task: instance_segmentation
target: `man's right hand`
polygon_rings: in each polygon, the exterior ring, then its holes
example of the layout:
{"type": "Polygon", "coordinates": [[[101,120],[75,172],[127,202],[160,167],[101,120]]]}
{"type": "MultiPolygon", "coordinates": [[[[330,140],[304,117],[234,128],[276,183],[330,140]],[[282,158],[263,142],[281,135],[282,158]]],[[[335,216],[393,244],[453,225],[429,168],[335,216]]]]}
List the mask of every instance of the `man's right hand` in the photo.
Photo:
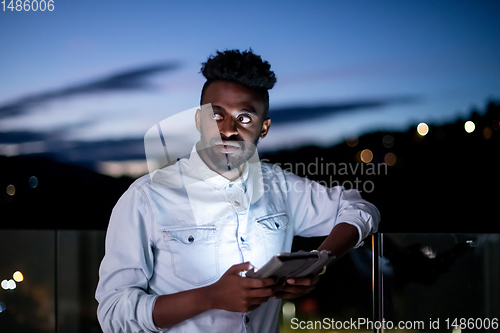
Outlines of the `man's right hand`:
{"type": "Polygon", "coordinates": [[[273,294],[276,288],[276,282],[273,278],[259,279],[242,277],[239,273],[249,270],[251,266],[249,262],[243,263],[231,266],[217,282],[208,286],[184,291],[172,294],[168,294],[159,296],[155,303],[153,310],[153,320],[156,326],[164,328],[169,328],[183,321],[191,318],[199,314],[212,309],[221,309],[236,312],[247,312],[256,308],[261,304],[267,301],[273,294]]]}
{"type": "Polygon", "coordinates": [[[241,277],[240,272],[247,271],[252,267],[248,261],[243,263],[231,266],[217,282],[207,287],[209,298],[211,302],[211,308],[221,309],[236,312],[247,312],[253,310],[273,296],[276,280],[273,278],[266,278],[260,279],[241,277]]]}

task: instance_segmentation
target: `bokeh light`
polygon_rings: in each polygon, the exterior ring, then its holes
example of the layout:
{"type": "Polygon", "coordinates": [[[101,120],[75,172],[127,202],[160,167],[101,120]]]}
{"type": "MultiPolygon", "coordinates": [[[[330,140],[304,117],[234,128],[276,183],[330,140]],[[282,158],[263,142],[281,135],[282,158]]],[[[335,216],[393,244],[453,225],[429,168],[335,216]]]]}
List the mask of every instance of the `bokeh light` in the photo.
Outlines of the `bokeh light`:
{"type": "Polygon", "coordinates": [[[360,158],[362,162],[367,163],[371,162],[372,158],[373,160],[373,155],[372,151],[368,149],[364,149],[360,154],[360,158]]]}
{"type": "Polygon", "coordinates": [[[345,140],[347,145],[350,147],[355,147],[358,143],[359,142],[358,137],[354,137],[356,136],[352,137],[349,137],[345,140]]]}
{"type": "Polygon", "coordinates": [[[1,283],[1,287],[6,290],[10,289],[12,290],[16,288],[16,282],[14,280],[10,279],[11,280],[3,280],[1,283]]]}
{"type": "Polygon", "coordinates": [[[427,124],[425,123],[419,123],[417,127],[417,131],[420,136],[424,136],[429,133],[429,128],[427,124]]]}
{"type": "Polygon", "coordinates": [[[483,130],[483,136],[485,140],[489,140],[490,139],[492,135],[492,131],[491,128],[487,127],[486,126],[483,130]]]}
{"type": "Polygon", "coordinates": [[[6,189],[7,194],[11,196],[13,196],[15,193],[15,189],[14,185],[10,184],[12,185],[8,185],[6,189]]]}
{"type": "Polygon", "coordinates": [[[289,319],[294,318],[296,315],[296,308],[294,303],[290,302],[285,302],[282,307],[282,309],[283,317],[288,320],[289,319]]]}
{"type": "Polygon", "coordinates": [[[28,181],[30,187],[35,188],[38,186],[38,181],[37,177],[33,176],[31,176],[28,181]]]}
{"type": "Polygon", "coordinates": [[[3,280],[1,283],[1,287],[4,289],[9,289],[8,281],[7,280],[3,280]]]}
{"type": "Polygon", "coordinates": [[[464,125],[465,131],[468,133],[472,133],[475,129],[475,124],[471,121],[467,121],[464,125]]]}
{"type": "Polygon", "coordinates": [[[384,162],[389,166],[393,166],[396,163],[397,159],[395,154],[391,152],[390,152],[386,154],[384,158],[384,162]]]}
{"type": "Polygon", "coordinates": [[[392,148],[394,144],[394,140],[393,136],[389,135],[385,135],[383,138],[383,144],[385,148],[392,148]]]}
{"type": "Polygon", "coordinates": [[[22,282],[24,280],[24,276],[23,275],[20,271],[16,271],[13,275],[13,278],[15,282],[22,282]]]}
{"type": "Polygon", "coordinates": [[[298,306],[300,312],[307,315],[314,314],[318,311],[318,301],[315,299],[311,298],[308,298],[301,300],[298,306]]]}

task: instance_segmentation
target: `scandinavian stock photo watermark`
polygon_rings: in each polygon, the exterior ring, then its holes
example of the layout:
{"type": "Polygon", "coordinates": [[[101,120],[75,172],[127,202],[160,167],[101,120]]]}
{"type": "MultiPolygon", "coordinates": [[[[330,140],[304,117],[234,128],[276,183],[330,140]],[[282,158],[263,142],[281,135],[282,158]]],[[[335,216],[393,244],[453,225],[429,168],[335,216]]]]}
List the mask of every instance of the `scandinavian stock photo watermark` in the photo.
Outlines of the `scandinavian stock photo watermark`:
{"type": "MultiPolygon", "coordinates": [[[[281,173],[280,170],[286,175],[304,175],[305,178],[322,178],[314,181],[328,189],[337,186],[341,186],[347,189],[354,189],[361,193],[372,193],[375,189],[375,183],[373,179],[369,179],[370,176],[386,176],[388,173],[388,165],[385,163],[347,163],[343,162],[339,163],[323,161],[325,159],[316,157],[312,162],[306,163],[302,162],[296,163],[273,163],[271,168],[275,175],[281,173]],[[341,180],[338,178],[345,178],[341,180]]],[[[304,188],[293,188],[298,186],[302,186],[301,183],[294,183],[290,189],[295,191],[304,190],[304,188]]],[[[263,158],[260,162],[268,163],[271,161],[263,158]]],[[[272,190],[264,185],[264,191],[272,190]]],[[[323,188],[319,186],[318,190],[321,191],[323,188]]],[[[307,185],[313,186],[314,182],[307,185]]]]}

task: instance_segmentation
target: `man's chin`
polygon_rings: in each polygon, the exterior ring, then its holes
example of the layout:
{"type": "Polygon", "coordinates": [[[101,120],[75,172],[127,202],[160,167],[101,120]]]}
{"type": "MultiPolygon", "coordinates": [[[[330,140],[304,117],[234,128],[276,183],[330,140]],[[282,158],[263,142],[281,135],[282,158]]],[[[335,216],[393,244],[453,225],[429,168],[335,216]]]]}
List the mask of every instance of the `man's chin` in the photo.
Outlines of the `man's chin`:
{"type": "Polygon", "coordinates": [[[229,159],[224,157],[224,159],[218,160],[215,164],[213,160],[212,162],[219,172],[226,172],[231,171],[238,168],[245,163],[245,160],[236,160],[236,161],[230,158],[229,159]]]}

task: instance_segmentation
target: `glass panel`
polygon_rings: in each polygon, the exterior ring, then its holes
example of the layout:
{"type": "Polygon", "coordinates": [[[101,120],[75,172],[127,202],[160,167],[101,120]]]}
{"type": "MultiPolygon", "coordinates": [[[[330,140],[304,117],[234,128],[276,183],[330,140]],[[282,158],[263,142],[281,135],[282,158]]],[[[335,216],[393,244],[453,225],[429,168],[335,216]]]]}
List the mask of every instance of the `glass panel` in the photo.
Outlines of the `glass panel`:
{"type": "Polygon", "coordinates": [[[97,303],[94,296],[98,280],[98,272],[100,263],[104,255],[104,247],[105,231],[58,231],[58,333],[86,333],[101,332],[96,314],[97,310],[97,303]]]}
{"type": "Polygon", "coordinates": [[[2,280],[2,288],[0,288],[0,327],[2,332],[38,333],[55,331],[54,301],[55,269],[55,231],[23,230],[0,230],[0,280],[2,280]]]}
{"type": "Polygon", "coordinates": [[[402,320],[410,331],[415,332],[469,332],[473,328],[482,328],[474,332],[493,332],[499,329],[495,324],[500,316],[500,288],[498,284],[500,280],[500,234],[467,234],[384,234],[383,244],[384,302],[384,319],[392,321],[396,326],[402,320]]]}
{"type": "MultiPolygon", "coordinates": [[[[342,323],[348,321],[362,319],[372,320],[373,312],[372,301],[372,249],[371,238],[367,238],[364,245],[352,251],[331,265],[321,278],[316,287],[311,293],[293,300],[283,301],[281,317],[281,333],[296,332],[338,332],[342,331],[351,332],[372,332],[366,329],[357,329],[339,330],[335,329],[336,322],[342,323]]],[[[308,238],[296,237],[291,251],[316,249],[321,243],[324,238],[308,238]]]]}

